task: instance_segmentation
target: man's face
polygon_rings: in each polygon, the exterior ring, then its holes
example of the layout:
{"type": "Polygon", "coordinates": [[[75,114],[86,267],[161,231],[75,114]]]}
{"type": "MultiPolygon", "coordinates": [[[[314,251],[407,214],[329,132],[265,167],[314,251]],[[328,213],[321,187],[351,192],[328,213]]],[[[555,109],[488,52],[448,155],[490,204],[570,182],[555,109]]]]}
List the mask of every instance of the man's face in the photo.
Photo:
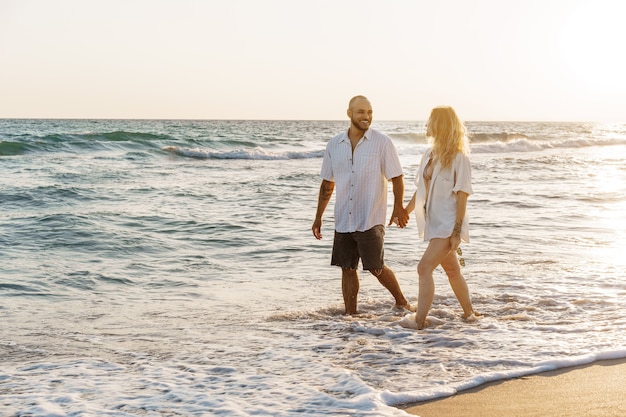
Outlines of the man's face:
{"type": "Polygon", "coordinates": [[[356,101],[350,109],[348,109],[348,115],[350,119],[353,126],[358,130],[365,131],[369,128],[372,121],[372,117],[373,113],[371,105],[369,101],[365,99],[361,99],[356,101]]]}

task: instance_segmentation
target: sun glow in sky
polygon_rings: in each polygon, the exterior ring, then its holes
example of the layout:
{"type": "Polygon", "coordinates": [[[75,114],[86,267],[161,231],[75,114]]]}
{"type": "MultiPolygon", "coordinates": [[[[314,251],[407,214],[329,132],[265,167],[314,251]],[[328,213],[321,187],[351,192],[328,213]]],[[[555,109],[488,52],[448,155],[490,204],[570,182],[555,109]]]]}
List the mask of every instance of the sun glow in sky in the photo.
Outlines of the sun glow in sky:
{"type": "Polygon", "coordinates": [[[389,120],[425,120],[431,107],[445,103],[454,106],[465,120],[626,121],[626,56],[623,52],[626,28],[621,20],[626,14],[626,2],[615,0],[536,0],[514,1],[492,0],[319,0],[311,3],[297,0],[170,0],[0,0],[0,118],[152,118],[247,119],[344,119],[347,100],[355,94],[366,94],[373,102],[375,118],[389,120]]]}

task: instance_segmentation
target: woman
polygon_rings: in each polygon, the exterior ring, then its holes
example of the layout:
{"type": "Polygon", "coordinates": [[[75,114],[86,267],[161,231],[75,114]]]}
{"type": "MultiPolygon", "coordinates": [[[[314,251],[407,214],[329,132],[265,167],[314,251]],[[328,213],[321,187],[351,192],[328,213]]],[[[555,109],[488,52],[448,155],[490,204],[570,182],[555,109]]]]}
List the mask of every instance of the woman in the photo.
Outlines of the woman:
{"type": "Polygon", "coordinates": [[[452,107],[438,107],[433,109],[427,124],[427,136],[432,146],[424,155],[418,169],[415,181],[417,189],[406,209],[410,214],[417,206],[416,217],[420,236],[429,244],[417,266],[419,281],[419,293],[417,311],[415,317],[418,329],[422,329],[428,325],[426,318],[434,298],[434,287],[433,272],[438,265],[442,266],[448,277],[451,286],[463,309],[463,318],[470,318],[474,313],[468,288],[462,273],[456,252],[461,242],[469,242],[468,222],[466,216],[466,205],[468,196],[472,193],[469,153],[469,144],[464,126],[452,107]]]}

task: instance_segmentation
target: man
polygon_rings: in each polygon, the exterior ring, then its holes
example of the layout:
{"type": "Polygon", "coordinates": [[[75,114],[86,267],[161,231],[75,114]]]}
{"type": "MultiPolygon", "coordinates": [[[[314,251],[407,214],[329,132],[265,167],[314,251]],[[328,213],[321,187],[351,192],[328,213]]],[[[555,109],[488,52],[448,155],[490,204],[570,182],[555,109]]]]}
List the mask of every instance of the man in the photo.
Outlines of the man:
{"type": "Polygon", "coordinates": [[[359,285],[357,267],[360,259],[364,270],[370,271],[395,298],[395,306],[413,311],[403,294],[393,271],[384,264],[384,240],[387,203],[387,185],[390,178],[393,184],[394,206],[390,224],[395,223],[402,228],[406,226],[409,216],[403,207],[404,189],[403,172],[397,152],[390,138],[370,127],[373,112],[369,100],[363,96],[356,96],[350,100],[347,114],[351,122],[347,131],[331,139],[327,145],[321,171],[322,182],[320,188],[316,215],[312,228],[315,239],[321,239],[322,217],[336,185],[337,191],[335,205],[335,232],[331,264],[342,267],[342,290],[346,314],[356,314],[359,285]]]}

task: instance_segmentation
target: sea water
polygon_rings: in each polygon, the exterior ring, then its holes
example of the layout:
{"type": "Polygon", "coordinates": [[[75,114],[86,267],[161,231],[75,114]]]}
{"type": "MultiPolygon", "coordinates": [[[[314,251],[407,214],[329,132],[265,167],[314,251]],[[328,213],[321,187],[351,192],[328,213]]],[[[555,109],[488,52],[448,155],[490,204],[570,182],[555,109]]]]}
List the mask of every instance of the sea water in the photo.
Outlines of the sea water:
{"type": "MultiPolygon", "coordinates": [[[[359,315],[344,316],[339,269],[329,266],[333,231],[333,199],[325,214],[322,241],[315,240],[311,232],[320,181],[319,174],[325,142],[348,127],[348,121],[133,121],[111,120],[0,120],[0,416],[403,416],[402,404],[445,396],[487,382],[603,359],[626,357],[626,124],[467,122],[471,142],[474,192],[467,203],[472,242],[463,246],[464,269],[475,308],[484,315],[476,321],[466,321],[441,269],[435,272],[436,296],[430,313],[436,325],[420,331],[405,327],[407,312],[393,310],[393,299],[369,273],[360,273],[359,315]]],[[[412,219],[407,228],[387,227],[385,256],[411,303],[417,303],[417,263],[424,248],[412,219]]],[[[426,147],[423,122],[374,122],[374,127],[392,136],[404,167],[407,203],[414,190],[415,170],[426,147]]]]}

